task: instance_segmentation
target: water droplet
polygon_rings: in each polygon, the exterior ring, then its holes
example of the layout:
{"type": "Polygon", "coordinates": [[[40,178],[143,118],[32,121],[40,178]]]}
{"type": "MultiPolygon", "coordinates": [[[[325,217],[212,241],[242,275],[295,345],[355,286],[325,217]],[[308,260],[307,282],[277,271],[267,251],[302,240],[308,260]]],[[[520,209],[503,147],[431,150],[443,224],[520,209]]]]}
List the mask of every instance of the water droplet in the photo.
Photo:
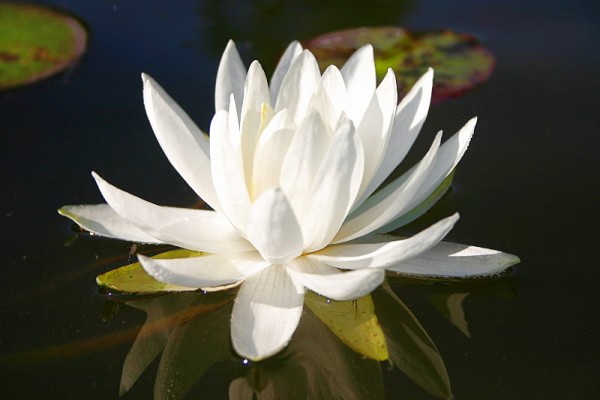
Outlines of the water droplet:
{"type": "Polygon", "coordinates": [[[331,299],[326,299],[326,303],[329,304],[331,301],[331,299]]]}
{"type": "Polygon", "coordinates": [[[245,365],[247,365],[249,362],[249,360],[247,359],[245,359],[241,362],[245,365]]]}

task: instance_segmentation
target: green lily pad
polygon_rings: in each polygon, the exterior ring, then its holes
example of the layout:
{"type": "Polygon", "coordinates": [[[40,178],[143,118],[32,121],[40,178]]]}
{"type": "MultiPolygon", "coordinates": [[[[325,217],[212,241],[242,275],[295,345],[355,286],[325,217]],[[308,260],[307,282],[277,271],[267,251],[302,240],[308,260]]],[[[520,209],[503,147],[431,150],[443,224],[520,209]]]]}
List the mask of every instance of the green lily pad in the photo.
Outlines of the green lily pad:
{"type": "Polygon", "coordinates": [[[370,294],[352,301],[339,301],[329,300],[312,292],[308,291],[305,296],[305,303],[310,309],[324,324],[328,326],[335,335],[351,348],[365,357],[380,361],[387,360],[389,356],[385,336],[375,314],[374,305],[370,294]]]}
{"type": "MultiPolygon", "coordinates": [[[[110,271],[106,273],[97,276],[96,281],[101,290],[112,292],[127,293],[153,293],[162,292],[191,291],[198,290],[198,288],[180,286],[164,283],[156,280],[145,272],[140,263],[136,262],[110,271]]],[[[177,249],[159,254],[153,257],[157,259],[165,259],[182,258],[202,256],[203,253],[182,249],[177,249]]]]}
{"type": "Polygon", "coordinates": [[[437,102],[460,95],[488,79],[495,64],[494,56],[472,35],[448,30],[416,33],[407,31],[399,27],[362,27],[348,30],[332,32],[309,40],[303,43],[304,47],[312,51],[315,55],[322,70],[333,63],[340,68],[355,50],[366,44],[371,43],[374,49],[377,75],[380,81],[390,67],[396,75],[398,89],[400,97],[404,96],[417,80],[430,66],[435,72],[432,102],[437,102]]]}
{"type": "Polygon", "coordinates": [[[76,18],[52,9],[25,4],[6,3],[2,2],[0,6],[0,90],[35,82],[62,71],[77,60],[84,52],[87,41],[87,31],[76,18]]]}

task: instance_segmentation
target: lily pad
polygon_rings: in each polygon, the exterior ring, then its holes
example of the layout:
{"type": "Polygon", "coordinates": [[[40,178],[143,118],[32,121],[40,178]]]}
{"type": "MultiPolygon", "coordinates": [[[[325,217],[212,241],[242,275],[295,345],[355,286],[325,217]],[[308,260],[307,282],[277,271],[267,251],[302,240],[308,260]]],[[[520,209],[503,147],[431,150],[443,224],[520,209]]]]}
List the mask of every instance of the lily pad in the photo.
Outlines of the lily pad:
{"type": "Polygon", "coordinates": [[[77,60],[84,52],[87,41],[87,31],[76,18],[52,9],[37,6],[2,2],[0,6],[0,90],[35,82],[62,71],[77,60]]]}
{"type": "Polygon", "coordinates": [[[410,32],[398,27],[363,27],[328,33],[304,42],[304,47],[312,51],[315,55],[322,70],[332,63],[341,67],[354,51],[366,44],[371,43],[374,49],[377,77],[382,80],[389,67],[393,69],[396,75],[398,89],[400,97],[404,96],[417,80],[430,67],[435,70],[434,84],[432,101],[437,102],[460,95],[488,79],[495,65],[495,59],[491,52],[482,46],[478,39],[468,33],[459,33],[448,30],[428,32],[410,32]]]}
{"type": "Polygon", "coordinates": [[[385,336],[375,314],[373,301],[370,295],[362,297],[353,301],[337,301],[329,300],[312,292],[306,292],[305,303],[316,316],[343,342],[357,352],[366,357],[380,361],[387,360],[389,356],[385,336]]]}
{"type": "MultiPolygon", "coordinates": [[[[184,291],[193,291],[199,288],[185,287],[159,282],[145,272],[140,263],[136,262],[110,271],[104,274],[97,276],[96,281],[100,289],[111,292],[128,293],[148,293],[184,291]]],[[[178,249],[159,254],[153,257],[159,259],[182,258],[201,256],[203,253],[182,249],[178,249]]]]}

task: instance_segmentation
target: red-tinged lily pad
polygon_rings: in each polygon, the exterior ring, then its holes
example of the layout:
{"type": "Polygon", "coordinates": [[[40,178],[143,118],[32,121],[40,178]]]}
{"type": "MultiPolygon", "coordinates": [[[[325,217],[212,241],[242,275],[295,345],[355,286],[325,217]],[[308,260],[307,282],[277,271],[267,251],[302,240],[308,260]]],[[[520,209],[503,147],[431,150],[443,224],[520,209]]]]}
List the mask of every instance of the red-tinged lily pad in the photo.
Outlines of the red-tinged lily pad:
{"type": "Polygon", "coordinates": [[[364,27],[328,33],[304,42],[304,47],[312,51],[315,55],[322,69],[331,64],[342,66],[352,53],[365,44],[372,43],[374,50],[377,75],[380,81],[390,67],[396,74],[399,96],[404,96],[420,76],[425,73],[429,66],[435,70],[433,94],[433,101],[438,102],[445,99],[458,96],[488,79],[493,69],[495,62],[493,55],[472,35],[464,33],[457,33],[449,30],[417,33],[407,31],[398,27],[364,27]]]}
{"type": "Polygon", "coordinates": [[[77,60],[84,52],[87,41],[87,31],[76,18],[52,9],[32,5],[0,2],[0,90],[35,82],[62,71],[77,60]]]}

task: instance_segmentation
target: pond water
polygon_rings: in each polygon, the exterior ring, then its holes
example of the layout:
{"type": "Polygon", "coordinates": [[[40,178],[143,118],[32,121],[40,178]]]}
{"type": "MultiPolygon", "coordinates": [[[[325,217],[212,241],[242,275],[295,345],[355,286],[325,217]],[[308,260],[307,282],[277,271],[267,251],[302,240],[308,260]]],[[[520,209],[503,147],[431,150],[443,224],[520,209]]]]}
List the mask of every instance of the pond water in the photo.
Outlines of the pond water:
{"type": "Polygon", "coordinates": [[[258,57],[269,74],[280,53],[291,40],[308,38],[329,31],[363,25],[397,25],[417,30],[447,28],[476,34],[498,58],[491,80],[460,98],[433,106],[414,151],[421,155],[437,130],[454,131],[475,114],[480,118],[474,139],[460,166],[451,193],[425,219],[408,228],[415,230],[442,216],[459,210],[462,218],[447,240],[499,249],[519,255],[522,261],[508,277],[489,282],[436,285],[413,282],[392,282],[392,290],[411,310],[440,352],[456,399],[591,399],[600,397],[598,286],[600,279],[597,230],[599,193],[598,187],[600,24],[600,8],[596,1],[351,1],[191,1],[151,2],[139,0],[54,1],[45,2],[80,16],[92,32],[88,51],[79,63],[67,72],[32,86],[0,92],[0,120],[2,179],[3,294],[0,303],[1,399],[72,398],[103,399],[118,398],[122,372],[132,345],[150,350],[134,353],[147,358],[148,368],[127,366],[127,377],[141,376],[124,398],[153,398],[155,382],[162,382],[165,398],[179,381],[188,381],[190,398],[219,399],[270,385],[279,389],[278,397],[305,398],[309,385],[330,385],[341,398],[434,399],[395,366],[362,359],[339,345],[317,322],[306,317],[288,353],[263,365],[246,364],[228,352],[227,310],[205,315],[204,311],[222,299],[184,295],[115,304],[97,290],[95,276],[127,262],[132,244],[75,234],[69,221],[55,212],[62,205],[102,202],[89,171],[96,170],[115,185],[159,204],[188,206],[197,200],[169,163],[154,139],[142,105],[140,72],[153,75],[204,130],[212,118],[215,70],[227,39],[234,38],[246,62],[258,57]],[[143,308],[153,316],[200,309],[190,323],[152,326],[149,342],[133,344],[146,317],[143,308]],[[165,369],[169,357],[177,368],[165,369]],[[454,312],[443,311],[449,303],[454,312]]]}

